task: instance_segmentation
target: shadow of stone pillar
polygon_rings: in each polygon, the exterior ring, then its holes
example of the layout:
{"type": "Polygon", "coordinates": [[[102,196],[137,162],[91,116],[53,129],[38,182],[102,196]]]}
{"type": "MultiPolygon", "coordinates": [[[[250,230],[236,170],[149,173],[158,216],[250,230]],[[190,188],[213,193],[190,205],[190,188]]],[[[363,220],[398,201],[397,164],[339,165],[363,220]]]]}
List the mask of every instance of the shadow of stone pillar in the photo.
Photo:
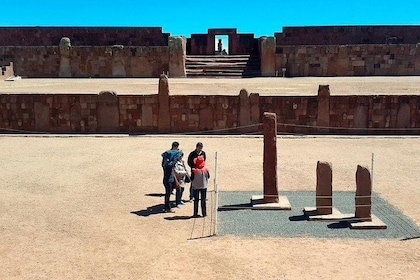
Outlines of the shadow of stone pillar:
{"type": "Polygon", "coordinates": [[[276,114],[274,113],[265,112],[264,115],[263,127],[264,133],[264,147],[263,170],[263,188],[264,192],[263,203],[272,203],[279,202],[278,194],[277,175],[277,148],[276,144],[277,134],[277,125],[276,114]]]}
{"type": "Polygon", "coordinates": [[[259,39],[259,47],[260,59],[261,63],[260,66],[261,72],[261,76],[269,77],[273,77],[275,76],[276,66],[276,38],[274,37],[270,37],[264,36],[260,38],[259,39]]]}
{"type": "MultiPolygon", "coordinates": [[[[318,103],[317,122],[317,126],[329,127],[330,125],[330,92],[329,85],[319,85],[318,94],[318,103]]],[[[329,132],[329,128],[317,128],[318,132],[325,132],[323,133],[329,132]]]]}
{"type": "Polygon", "coordinates": [[[355,211],[355,217],[361,220],[366,221],[371,221],[371,195],[372,189],[371,176],[368,168],[358,165],[356,173],[356,182],[355,211]]]}
{"type": "Polygon", "coordinates": [[[161,74],[159,79],[158,94],[159,109],[158,114],[158,131],[161,133],[169,133],[170,131],[170,111],[169,92],[168,76],[161,74]]]}
{"type": "MultiPolygon", "coordinates": [[[[249,95],[246,89],[241,89],[239,95],[239,125],[240,127],[245,126],[249,126],[251,123],[250,100],[249,95]]],[[[243,133],[248,131],[247,127],[243,128],[239,128],[238,132],[243,132],[243,133]]]]}
{"type": "Polygon", "coordinates": [[[182,36],[175,36],[173,37],[169,37],[169,77],[186,77],[186,38],[182,36]]]}
{"type": "Polygon", "coordinates": [[[122,45],[113,45],[112,48],[112,77],[126,77],[125,61],[124,52],[124,46],[122,45]]]}
{"type": "Polygon", "coordinates": [[[107,133],[118,132],[120,131],[119,114],[119,105],[118,98],[116,93],[112,91],[101,91],[98,96],[97,101],[97,131],[107,133]]]}
{"type": "Polygon", "coordinates": [[[323,162],[317,161],[317,168],[316,173],[317,177],[316,186],[316,215],[323,215],[332,214],[332,168],[331,163],[327,162],[323,162]]]}
{"type": "Polygon", "coordinates": [[[71,50],[71,42],[69,38],[67,37],[62,37],[59,44],[60,57],[59,72],[59,77],[70,77],[72,76],[71,71],[71,62],[70,58],[71,50]]]}
{"type": "Polygon", "coordinates": [[[411,114],[410,109],[410,105],[407,103],[401,103],[397,113],[396,126],[398,128],[409,128],[410,126],[410,116],[411,114]]]}

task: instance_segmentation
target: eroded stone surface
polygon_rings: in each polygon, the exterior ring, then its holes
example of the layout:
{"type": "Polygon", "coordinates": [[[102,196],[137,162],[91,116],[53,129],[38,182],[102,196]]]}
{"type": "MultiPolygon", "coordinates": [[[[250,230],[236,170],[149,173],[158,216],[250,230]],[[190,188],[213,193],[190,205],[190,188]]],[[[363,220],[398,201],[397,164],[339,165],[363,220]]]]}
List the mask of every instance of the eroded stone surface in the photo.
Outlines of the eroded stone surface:
{"type": "Polygon", "coordinates": [[[358,164],[356,174],[356,187],[355,208],[356,206],[355,213],[355,217],[358,218],[369,221],[371,218],[371,195],[372,189],[371,176],[369,171],[367,167],[359,166],[358,164]]]}
{"type": "Polygon", "coordinates": [[[67,37],[62,37],[59,44],[60,57],[59,76],[60,77],[70,77],[72,76],[71,71],[71,63],[70,58],[71,46],[71,42],[69,38],[67,37]]]}
{"type": "Polygon", "coordinates": [[[316,173],[317,177],[316,188],[316,213],[321,215],[332,214],[332,167],[331,163],[318,161],[317,164],[317,168],[316,173]]]}
{"type": "Polygon", "coordinates": [[[263,117],[264,143],[263,175],[264,199],[264,203],[269,203],[278,202],[277,172],[277,148],[276,144],[277,134],[277,122],[275,113],[271,113],[265,112],[263,117]]]}

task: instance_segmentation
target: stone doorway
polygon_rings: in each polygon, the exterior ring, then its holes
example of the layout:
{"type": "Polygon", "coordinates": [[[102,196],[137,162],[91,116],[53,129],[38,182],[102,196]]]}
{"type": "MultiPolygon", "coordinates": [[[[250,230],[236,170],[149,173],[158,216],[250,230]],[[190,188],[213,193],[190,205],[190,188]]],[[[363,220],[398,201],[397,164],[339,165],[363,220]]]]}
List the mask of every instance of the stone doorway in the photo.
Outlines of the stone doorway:
{"type": "Polygon", "coordinates": [[[227,35],[215,35],[215,55],[228,55],[229,53],[229,36],[227,35]]]}

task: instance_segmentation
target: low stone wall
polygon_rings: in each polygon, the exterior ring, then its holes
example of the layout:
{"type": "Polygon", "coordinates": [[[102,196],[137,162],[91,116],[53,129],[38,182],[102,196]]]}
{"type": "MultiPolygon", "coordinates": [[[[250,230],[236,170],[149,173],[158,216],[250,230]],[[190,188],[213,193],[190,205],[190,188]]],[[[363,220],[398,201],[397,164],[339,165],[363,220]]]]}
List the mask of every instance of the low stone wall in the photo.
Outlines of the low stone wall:
{"type": "Polygon", "coordinates": [[[47,47],[40,46],[36,47],[0,47],[0,61],[10,61],[14,63],[14,70],[17,75],[29,77],[60,77],[60,64],[63,59],[67,59],[68,74],[61,77],[159,77],[160,74],[169,70],[169,47],[123,47],[118,50],[118,55],[112,46],[95,46],[71,47],[67,58],[60,54],[60,50],[58,46],[53,46],[47,47]],[[115,74],[114,67],[124,69],[125,75],[115,74]]]}
{"type": "Polygon", "coordinates": [[[420,75],[420,44],[399,45],[331,45],[327,46],[323,45],[287,46],[281,46],[277,45],[276,52],[276,70],[281,74],[284,67],[286,70],[286,76],[294,77],[299,76],[370,76],[393,75],[420,75]]]}
{"type": "Polygon", "coordinates": [[[212,133],[220,134],[227,133],[262,133],[262,117],[264,112],[277,113],[278,133],[293,133],[370,134],[420,134],[420,96],[377,96],[330,96],[329,87],[321,85],[317,96],[294,97],[290,96],[261,96],[256,93],[249,94],[244,88],[237,96],[203,95],[174,96],[169,94],[168,79],[162,76],[159,86],[159,95],[119,95],[113,92],[102,92],[97,95],[77,94],[0,94],[0,130],[7,133],[22,132],[85,133],[212,133]]]}

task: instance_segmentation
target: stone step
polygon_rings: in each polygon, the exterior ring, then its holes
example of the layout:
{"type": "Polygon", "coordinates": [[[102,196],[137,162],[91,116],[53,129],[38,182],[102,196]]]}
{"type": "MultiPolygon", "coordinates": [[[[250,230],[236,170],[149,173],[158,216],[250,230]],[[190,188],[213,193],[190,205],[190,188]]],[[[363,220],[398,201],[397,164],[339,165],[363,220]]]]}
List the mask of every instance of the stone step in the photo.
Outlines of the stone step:
{"type": "Polygon", "coordinates": [[[216,55],[208,56],[210,55],[188,55],[186,58],[186,64],[187,76],[224,76],[247,76],[247,77],[259,75],[260,71],[259,72],[260,61],[258,57],[247,55],[228,55],[224,56],[216,55]]]}

